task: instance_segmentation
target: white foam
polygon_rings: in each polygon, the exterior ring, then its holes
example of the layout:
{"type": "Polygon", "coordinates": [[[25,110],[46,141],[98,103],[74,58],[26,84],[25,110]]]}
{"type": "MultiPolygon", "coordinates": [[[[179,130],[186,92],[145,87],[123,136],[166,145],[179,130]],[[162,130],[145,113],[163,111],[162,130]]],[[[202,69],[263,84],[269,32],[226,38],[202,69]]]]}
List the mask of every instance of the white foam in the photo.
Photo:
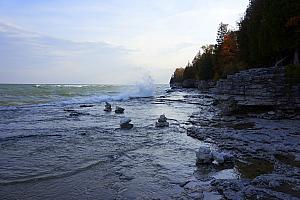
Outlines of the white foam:
{"type": "Polygon", "coordinates": [[[78,88],[87,87],[90,85],[82,85],[72,84],[74,85],[70,84],[66,84],[64,85],[53,85],[56,87],[71,87],[78,88]]]}
{"type": "Polygon", "coordinates": [[[86,97],[80,97],[65,101],[61,102],[64,104],[83,103],[99,103],[107,101],[123,101],[127,100],[131,98],[143,98],[150,97],[154,96],[155,87],[153,81],[153,79],[149,76],[145,76],[141,81],[130,87],[125,91],[113,96],[107,95],[98,95],[86,97]]]}

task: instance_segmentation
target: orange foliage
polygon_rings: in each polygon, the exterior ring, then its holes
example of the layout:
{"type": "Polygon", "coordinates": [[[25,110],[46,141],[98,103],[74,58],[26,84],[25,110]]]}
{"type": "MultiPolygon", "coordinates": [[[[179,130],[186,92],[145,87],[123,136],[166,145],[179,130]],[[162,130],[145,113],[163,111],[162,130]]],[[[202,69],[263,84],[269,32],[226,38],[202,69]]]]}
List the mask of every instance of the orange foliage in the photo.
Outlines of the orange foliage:
{"type": "Polygon", "coordinates": [[[236,34],[233,32],[230,33],[224,36],[224,41],[222,45],[221,46],[220,53],[221,51],[221,56],[224,60],[225,63],[230,62],[235,58],[238,52],[238,48],[236,34]]]}

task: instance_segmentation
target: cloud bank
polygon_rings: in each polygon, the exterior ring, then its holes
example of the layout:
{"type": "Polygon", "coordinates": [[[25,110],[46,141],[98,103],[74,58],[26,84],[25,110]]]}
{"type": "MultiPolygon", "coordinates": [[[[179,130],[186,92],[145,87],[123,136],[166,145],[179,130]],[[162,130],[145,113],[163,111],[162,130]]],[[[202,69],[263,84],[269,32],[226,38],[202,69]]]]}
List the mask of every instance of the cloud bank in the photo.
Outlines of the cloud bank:
{"type": "Polygon", "coordinates": [[[130,75],[134,74],[136,69],[130,66],[126,58],[131,51],[122,47],[114,46],[107,43],[95,42],[76,42],[45,36],[38,33],[27,31],[9,24],[0,23],[0,53],[1,57],[0,68],[0,80],[4,83],[31,83],[33,82],[40,83],[121,83],[128,82],[130,75]]]}
{"type": "Polygon", "coordinates": [[[221,21],[233,25],[239,20],[246,8],[249,0],[218,0],[214,1],[198,0],[162,0],[158,1],[140,0],[112,0],[108,1],[88,0],[54,0],[48,1],[26,0],[1,0],[0,8],[0,82],[5,83],[109,83],[119,84],[130,83],[138,80],[145,73],[150,74],[157,83],[167,83],[172,72],[177,67],[186,65],[203,45],[214,43],[218,25],[221,21]]]}

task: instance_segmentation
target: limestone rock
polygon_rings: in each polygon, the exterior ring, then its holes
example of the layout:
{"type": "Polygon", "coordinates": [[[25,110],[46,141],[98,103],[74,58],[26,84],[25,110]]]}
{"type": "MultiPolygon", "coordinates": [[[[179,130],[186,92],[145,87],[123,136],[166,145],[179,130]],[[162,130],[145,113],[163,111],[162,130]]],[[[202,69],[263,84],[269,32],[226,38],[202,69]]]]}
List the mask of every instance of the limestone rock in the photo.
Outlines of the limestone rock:
{"type": "Polygon", "coordinates": [[[115,113],[119,114],[123,114],[125,109],[121,107],[117,106],[116,107],[115,113]]]}
{"type": "Polygon", "coordinates": [[[218,165],[220,164],[224,164],[226,162],[231,162],[233,160],[233,156],[228,153],[222,152],[213,151],[212,154],[213,160],[216,162],[214,163],[218,165]]]}
{"type": "Polygon", "coordinates": [[[105,107],[104,111],[109,112],[113,111],[112,110],[111,104],[108,103],[108,102],[104,102],[106,103],[105,106],[105,107]]]}
{"type": "Polygon", "coordinates": [[[200,164],[215,164],[220,165],[226,163],[224,162],[229,162],[233,161],[233,157],[231,154],[223,152],[219,152],[214,150],[211,150],[209,147],[201,146],[196,153],[197,163],[200,164]]]}
{"type": "Polygon", "coordinates": [[[217,82],[215,87],[211,91],[215,94],[217,99],[223,99],[229,96],[233,96],[236,101],[238,106],[243,106],[241,107],[248,108],[258,106],[268,106],[272,108],[274,107],[286,110],[290,108],[295,110],[300,108],[300,84],[290,84],[286,76],[285,71],[286,70],[284,66],[279,66],[277,67],[259,68],[255,68],[241,71],[237,73],[227,76],[226,79],[221,79],[217,82]]]}
{"type": "Polygon", "coordinates": [[[169,126],[169,122],[167,122],[167,117],[166,119],[165,115],[160,115],[159,119],[158,120],[155,125],[157,127],[168,127],[169,126]]]}
{"type": "Polygon", "coordinates": [[[201,146],[196,153],[197,163],[200,164],[211,164],[212,162],[213,156],[212,158],[212,153],[209,147],[201,146]]]}
{"type": "Polygon", "coordinates": [[[196,80],[192,79],[186,79],[188,80],[184,80],[182,83],[182,87],[185,88],[196,88],[196,80]]]}
{"type": "Polygon", "coordinates": [[[133,128],[133,124],[129,123],[131,122],[131,119],[129,118],[122,118],[120,121],[120,125],[121,129],[129,129],[133,128]]]}

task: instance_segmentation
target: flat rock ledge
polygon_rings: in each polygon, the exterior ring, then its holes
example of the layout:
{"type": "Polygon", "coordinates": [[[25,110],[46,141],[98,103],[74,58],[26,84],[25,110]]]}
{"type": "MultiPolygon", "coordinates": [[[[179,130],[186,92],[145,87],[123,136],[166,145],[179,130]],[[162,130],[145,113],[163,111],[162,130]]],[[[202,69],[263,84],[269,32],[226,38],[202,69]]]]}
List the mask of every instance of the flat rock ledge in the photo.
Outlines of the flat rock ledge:
{"type": "MultiPolygon", "coordinates": [[[[300,139],[300,120],[273,120],[233,116],[226,117],[219,115],[208,118],[202,117],[200,112],[198,117],[196,113],[191,119],[198,121],[198,125],[188,128],[186,133],[190,136],[198,139],[209,145],[215,146],[223,152],[228,152],[236,158],[233,161],[233,168],[237,170],[240,178],[234,179],[221,179],[213,178],[211,182],[211,190],[217,192],[226,199],[300,199],[300,139]]],[[[210,164],[215,159],[212,154],[209,148],[200,148],[197,153],[197,160],[202,165],[206,163],[210,164]]]]}
{"type": "Polygon", "coordinates": [[[280,112],[287,111],[285,112],[292,115],[300,111],[300,83],[290,83],[288,78],[286,76],[286,68],[282,66],[280,67],[258,68],[242,71],[238,73],[232,75],[228,75],[226,79],[222,79],[217,82],[215,87],[210,90],[211,93],[215,94],[217,99],[221,101],[227,101],[232,102],[232,100],[236,101],[236,105],[242,108],[251,108],[251,107],[255,110],[263,109],[276,110],[280,112]]]}

